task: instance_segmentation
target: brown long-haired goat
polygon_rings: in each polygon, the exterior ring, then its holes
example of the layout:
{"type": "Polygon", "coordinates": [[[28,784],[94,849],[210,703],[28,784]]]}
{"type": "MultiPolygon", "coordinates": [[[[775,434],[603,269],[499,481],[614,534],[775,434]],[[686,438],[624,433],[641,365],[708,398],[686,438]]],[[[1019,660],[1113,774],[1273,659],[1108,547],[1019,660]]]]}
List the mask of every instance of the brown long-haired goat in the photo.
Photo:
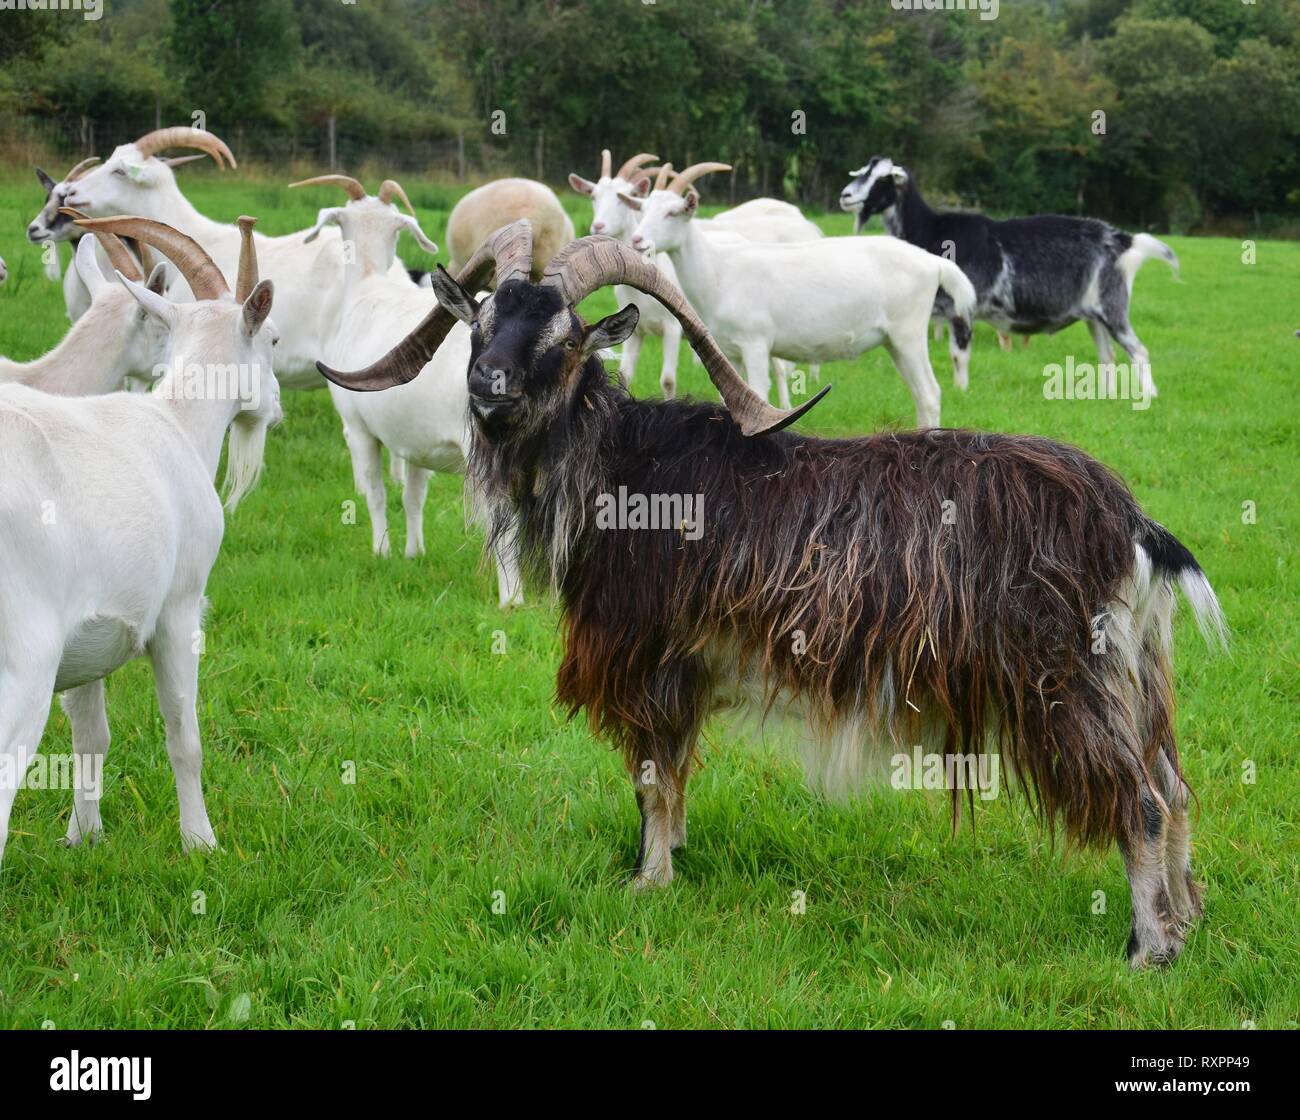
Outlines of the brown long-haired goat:
{"type": "Polygon", "coordinates": [[[1172,960],[1202,907],[1189,860],[1188,796],[1174,738],[1169,646],[1174,583],[1183,587],[1206,634],[1222,637],[1223,623],[1213,591],[1187,548],[1143,513],[1121,480],[1080,450],[1037,438],[938,429],[831,441],[779,431],[804,411],[780,412],[749,390],[680,294],[634,252],[607,238],[586,237],[560,252],[538,285],[527,280],[531,238],[525,222],[502,229],[455,280],[442,271],[434,284],[441,305],[389,356],[359,373],[321,372],[346,388],[379,389],[414,378],[457,318],[472,326],[473,346],[468,374],[473,430],[471,487],[489,506],[493,539],[514,538],[532,575],[554,583],[563,604],[566,651],[558,676],[558,699],[623,750],[643,819],[637,885],[666,884],[672,877],[672,850],[685,839],[685,792],[698,735],[709,714],[742,698],[801,717],[814,778],[835,793],[863,775],[873,757],[925,741],[949,756],[998,750],[1044,818],[1079,843],[1119,843],[1134,904],[1129,956],[1134,965],[1172,960]],[[676,314],[722,395],[724,405],[634,400],[606,374],[597,352],[626,338],[637,321],[634,307],[587,326],[574,310],[582,297],[616,282],[653,294],[676,314]],[[622,507],[673,513],[672,523],[648,529],[635,517],[609,517],[615,494],[622,507]],[[496,263],[496,292],[480,303],[472,294],[496,263]]]}

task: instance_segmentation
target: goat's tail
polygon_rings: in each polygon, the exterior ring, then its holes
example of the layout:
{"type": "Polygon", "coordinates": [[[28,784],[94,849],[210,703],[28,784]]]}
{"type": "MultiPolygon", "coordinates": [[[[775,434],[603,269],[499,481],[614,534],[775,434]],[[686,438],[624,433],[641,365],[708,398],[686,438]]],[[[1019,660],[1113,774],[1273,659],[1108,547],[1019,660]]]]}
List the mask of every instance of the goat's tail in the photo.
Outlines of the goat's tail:
{"type": "Polygon", "coordinates": [[[1131,246],[1119,256],[1117,263],[1125,278],[1128,289],[1131,292],[1137,272],[1145,261],[1152,258],[1158,258],[1167,262],[1173,271],[1175,279],[1179,279],[1180,271],[1179,259],[1171,247],[1153,236],[1143,233],[1133,234],[1131,246]]]}
{"type": "Polygon", "coordinates": [[[960,267],[947,258],[939,257],[939,286],[952,300],[956,317],[969,324],[975,313],[977,306],[977,295],[972,283],[960,267]]]}
{"type": "Polygon", "coordinates": [[[1228,629],[1218,600],[1206,576],[1190,551],[1162,525],[1154,521],[1149,521],[1139,541],[1151,560],[1153,575],[1172,586],[1176,583],[1187,599],[1202,635],[1211,647],[1227,648],[1228,629]]]}

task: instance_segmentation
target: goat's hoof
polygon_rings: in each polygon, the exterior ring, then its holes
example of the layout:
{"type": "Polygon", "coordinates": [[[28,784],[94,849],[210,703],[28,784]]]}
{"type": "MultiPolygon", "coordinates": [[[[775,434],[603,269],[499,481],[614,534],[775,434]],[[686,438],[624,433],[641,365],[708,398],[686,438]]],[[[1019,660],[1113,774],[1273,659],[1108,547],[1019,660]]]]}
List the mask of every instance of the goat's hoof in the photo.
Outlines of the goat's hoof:
{"type": "Polygon", "coordinates": [[[628,881],[629,888],[638,892],[652,890],[666,887],[671,883],[672,873],[638,871],[628,881]]]}
{"type": "Polygon", "coordinates": [[[210,830],[203,834],[182,834],[182,850],[185,855],[197,852],[211,852],[216,850],[218,846],[214,833],[210,830]]]}
{"type": "Polygon", "coordinates": [[[70,831],[57,842],[65,848],[76,848],[83,844],[93,845],[99,843],[102,838],[102,828],[96,827],[83,832],[79,830],[75,832],[70,831]]]}

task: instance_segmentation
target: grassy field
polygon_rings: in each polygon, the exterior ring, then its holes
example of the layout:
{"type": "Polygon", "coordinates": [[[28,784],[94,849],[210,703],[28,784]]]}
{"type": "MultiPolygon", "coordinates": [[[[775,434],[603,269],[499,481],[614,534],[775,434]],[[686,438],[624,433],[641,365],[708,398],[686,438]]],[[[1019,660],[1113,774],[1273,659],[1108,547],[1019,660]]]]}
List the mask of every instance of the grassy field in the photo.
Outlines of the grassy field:
{"type": "MultiPolygon", "coordinates": [[[[1118,854],[1065,854],[1038,831],[1023,800],[1008,795],[981,806],[976,830],[950,835],[944,794],[877,791],[846,807],[826,804],[804,789],[796,764],[713,729],[690,793],[691,837],[670,890],[645,897],[621,885],[636,856],[638,816],[620,759],[550,704],[559,650],[554,607],[542,602],[502,615],[476,539],[464,533],[459,479],[434,479],[426,511],[427,557],[400,560],[401,506],[390,486],[394,559],[372,557],[363,501],[354,525],[343,514],[354,495],[346,450],[327,393],[287,395],[285,424],[269,438],[265,479],[232,519],[213,579],[200,704],[208,807],[222,849],[207,856],[181,856],[172,779],[147,664],[131,664],[108,683],[114,742],[106,767],[105,842],[80,851],[61,848],[71,794],[21,791],[0,884],[0,1025],[76,1027],[738,1027],[1177,1028],[1294,1027],[1300,1022],[1300,778],[1294,769],[1298,702],[1297,386],[1300,382],[1300,245],[1262,241],[1249,265],[1238,241],[1170,239],[1183,260],[1183,285],[1152,261],[1136,283],[1134,325],[1150,349],[1161,396],[1147,412],[1124,403],[1044,400],[1043,365],[1096,354],[1082,325],[1004,355],[988,327],[978,327],[969,393],[953,391],[945,344],[931,343],[947,425],[1043,434],[1078,444],[1122,472],[1146,509],[1192,547],[1216,587],[1235,635],[1229,655],[1209,655],[1185,614],[1176,625],[1178,714],[1183,762],[1199,799],[1194,854],[1209,910],[1172,970],[1131,975],[1123,958],[1130,904],[1118,854]]],[[[0,244],[11,278],[0,290],[0,353],[27,359],[53,346],[66,327],[61,297],[20,235],[41,200],[25,173],[0,182],[0,244]]],[[[842,435],[910,423],[912,401],[881,350],[822,371],[836,387],[805,428],[842,435]]],[[[304,228],[335,197],[185,171],[187,189],[200,210],[224,219],[251,212],[269,234],[304,228]]],[[[440,242],[453,190],[406,182],[427,233],[440,242]]],[[[658,350],[643,351],[635,392],[657,392],[658,350]]],[[[70,751],[68,723],[56,704],[44,751],[70,751]]],[[[685,391],[710,394],[702,370],[682,358],[685,391]]],[[[849,233],[849,219],[836,213],[819,219],[828,233],[849,233]]],[[[583,230],[587,203],[566,199],[583,230]]],[[[608,292],[591,309],[614,309],[608,292]]]]}

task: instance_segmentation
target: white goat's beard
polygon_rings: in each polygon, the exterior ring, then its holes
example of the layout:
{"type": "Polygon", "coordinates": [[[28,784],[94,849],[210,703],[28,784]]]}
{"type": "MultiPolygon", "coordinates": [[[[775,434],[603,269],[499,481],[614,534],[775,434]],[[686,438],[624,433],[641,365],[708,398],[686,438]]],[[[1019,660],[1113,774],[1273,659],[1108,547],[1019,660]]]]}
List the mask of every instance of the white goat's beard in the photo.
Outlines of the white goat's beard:
{"type": "Polygon", "coordinates": [[[233,513],[241,500],[256,484],[262,471],[267,430],[267,423],[260,420],[246,420],[240,417],[232,424],[228,439],[226,472],[224,481],[225,501],[226,510],[233,513]]]}

